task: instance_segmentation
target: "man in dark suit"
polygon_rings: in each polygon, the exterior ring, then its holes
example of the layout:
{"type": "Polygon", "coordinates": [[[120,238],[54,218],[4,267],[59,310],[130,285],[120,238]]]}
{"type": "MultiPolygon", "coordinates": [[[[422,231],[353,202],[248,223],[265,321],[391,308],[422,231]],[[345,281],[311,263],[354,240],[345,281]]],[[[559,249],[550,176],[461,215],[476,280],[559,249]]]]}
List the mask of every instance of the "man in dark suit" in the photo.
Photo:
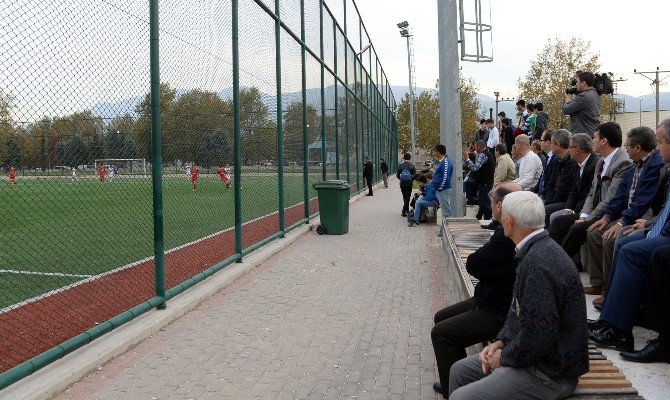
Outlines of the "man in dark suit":
{"type": "MultiPolygon", "coordinates": [[[[553,132],[551,138],[553,153],[552,161],[556,157],[556,162],[553,173],[553,179],[548,182],[546,195],[543,199],[546,213],[545,226],[549,226],[549,216],[555,212],[564,209],[567,198],[574,184],[574,171],[578,168],[577,164],[572,157],[572,153],[575,146],[571,147],[571,133],[564,129],[560,129],[553,132]]],[[[589,141],[578,144],[591,150],[592,145],[589,137],[589,141]]]]}
{"type": "Polygon", "coordinates": [[[490,201],[488,194],[492,188],[493,184],[495,169],[495,157],[488,150],[484,141],[476,141],[477,155],[475,162],[469,160],[467,152],[463,152],[463,162],[465,167],[472,171],[473,180],[476,182],[478,190],[478,201],[479,209],[477,215],[477,219],[483,219],[487,220],[492,218],[490,201]]]}
{"type": "Polygon", "coordinates": [[[600,159],[593,151],[593,145],[592,140],[587,134],[579,133],[574,135],[570,139],[569,148],[571,159],[575,164],[572,171],[573,175],[572,181],[573,183],[565,202],[562,203],[562,208],[557,210],[552,204],[546,207],[547,227],[550,226],[551,221],[562,215],[572,215],[580,213],[591,189],[595,173],[596,165],[600,159]]]}
{"type": "Polygon", "coordinates": [[[373,166],[369,156],[365,156],[364,159],[364,165],[363,176],[365,179],[369,190],[368,194],[365,195],[369,196],[373,196],[372,182],[373,178],[373,166]]]}
{"type": "Polygon", "coordinates": [[[618,124],[614,122],[608,122],[600,125],[593,134],[594,151],[602,157],[596,166],[596,170],[590,191],[581,210],[573,210],[576,212],[557,217],[550,224],[549,232],[551,237],[562,246],[568,255],[573,258],[578,254],[582,245],[586,241],[587,229],[601,218],[605,209],[616,193],[618,187],[632,164],[625,150],[621,148],[622,142],[622,133],[618,124]]]}
{"type": "MultiPolygon", "coordinates": [[[[461,302],[445,308],[436,313],[434,319],[435,325],[431,333],[432,340],[437,362],[440,381],[434,384],[434,389],[447,398],[450,368],[453,364],[466,356],[466,347],[494,338],[503,325],[511,300],[516,268],[514,261],[514,243],[504,235],[503,226],[498,226],[489,241],[467,257],[466,268],[468,273],[479,279],[473,298],[461,302]]],[[[499,184],[490,193],[494,219],[499,221],[503,199],[508,194],[523,189],[517,184],[509,182],[499,184]]]]}
{"type": "Polygon", "coordinates": [[[659,187],[660,171],[664,164],[660,153],[655,149],[657,142],[655,134],[651,128],[643,126],[634,128],[628,133],[626,143],[627,152],[635,164],[628,172],[624,180],[617,190],[615,197],[609,203],[602,218],[587,229],[587,270],[590,276],[591,287],[584,288],[586,294],[602,295],[603,289],[608,283],[603,274],[605,270],[609,271],[612,263],[611,254],[604,251],[604,241],[614,241],[618,233],[624,226],[632,224],[638,219],[643,218],[648,211],[659,187]]]}

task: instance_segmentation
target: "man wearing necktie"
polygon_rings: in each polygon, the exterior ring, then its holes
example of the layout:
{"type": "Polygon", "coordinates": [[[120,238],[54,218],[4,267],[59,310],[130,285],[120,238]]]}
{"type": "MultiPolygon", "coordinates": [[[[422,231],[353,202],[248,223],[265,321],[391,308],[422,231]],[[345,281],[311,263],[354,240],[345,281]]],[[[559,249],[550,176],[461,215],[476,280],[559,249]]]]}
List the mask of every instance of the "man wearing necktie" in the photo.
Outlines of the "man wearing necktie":
{"type": "MultiPolygon", "coordinates": [[[[666,198],[666,202],[655,223],[644,230],[640,230],[622,238],[617,242],[610,279],[610,289],[604,303],[600,319],[589,324],[590,337],[597,345],[625,350],[621,357],[640,362],[670,361],[670,338],[662,338],[666,342],[662,345],[653,341],[647,347],[654,345],[653,349],[643,349],[637,352],[633,351],[632,329],[637,319],[643,290],[652,261],[652,254],[658,247],[670,245],[670,199],[666,198]]],[[[657,148],[665,162],[670,162],[670,119],[664,119],[656,130],[657,148]]],[[[670,268],[669,264],[664,268],[670,268]]]]}

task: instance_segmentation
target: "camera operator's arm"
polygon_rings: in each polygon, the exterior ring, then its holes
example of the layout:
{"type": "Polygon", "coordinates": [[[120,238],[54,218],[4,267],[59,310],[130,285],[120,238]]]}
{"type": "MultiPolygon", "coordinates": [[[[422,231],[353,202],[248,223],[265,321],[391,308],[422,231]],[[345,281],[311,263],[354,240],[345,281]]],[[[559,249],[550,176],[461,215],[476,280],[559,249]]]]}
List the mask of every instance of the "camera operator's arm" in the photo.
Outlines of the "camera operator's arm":
{"type": "Polygon", "coordinates": [[[571,115],[578,111],[588,107],[589,104],[585,96],[581,93],[575,95],[566,95],[566,101],[562,108],[562,113],[565,115],[571,115]]]}

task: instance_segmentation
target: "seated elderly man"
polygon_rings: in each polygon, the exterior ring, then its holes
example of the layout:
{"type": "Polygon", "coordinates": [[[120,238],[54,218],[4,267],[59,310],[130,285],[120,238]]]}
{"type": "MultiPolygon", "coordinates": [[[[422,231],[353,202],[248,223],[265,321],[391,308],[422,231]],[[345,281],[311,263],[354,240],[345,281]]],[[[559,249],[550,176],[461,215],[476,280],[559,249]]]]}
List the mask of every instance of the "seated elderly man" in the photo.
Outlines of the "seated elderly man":
{"type": "Polygon", "coordinates": [[[545,212],[543,202],[536,194],[528,192],[515,192],[506,196],[502,205],[502,223],[505,233],[516,245],[515,260],[518,264],[512,302],[506,321],[495,342],[484,348],[480,354],[468,357],[455,363],[451,370],[449,383],[450,399],[559,399],[569,396],[575,389],[579,376],[588,371],[588,337],[586,319],[585,297],[578,272],[572,267],[570,258],[543,228],[545,212]]]}
{"type": "MultiPolygon", "coordinates": [[[[511,301],[516,269],[514,261],[514,242],[504,235],[502,226],[498,226],[489,241],[467,257],[466,268],[468,273],[479,279],[473,298],[461,302],[445,308],[436,313],[434,318],[435,324],[431,334],[437,362],[440,381],[433,385],[435,390],[447,397],[449,380],[449,372],[453,364],[466,356],[466,347],[494,338],[503,325],[511,301]]],[[[491,201],[494,220],[500,221],[503,198],[510,193],[523,190],[518,184],[508,182],[499,184],[489,194],[491,201]]]]}
{"type": "Polygon", "coordinates": [[[543,170],[542,160],[531,150],[529,139],[527,135],[520,135],[516,137],[515,142],[516,149],[519,154],[519,167],[518,178],[511,182],[517,183],[525,190],[532,190],[538,182],[543,170]]]}

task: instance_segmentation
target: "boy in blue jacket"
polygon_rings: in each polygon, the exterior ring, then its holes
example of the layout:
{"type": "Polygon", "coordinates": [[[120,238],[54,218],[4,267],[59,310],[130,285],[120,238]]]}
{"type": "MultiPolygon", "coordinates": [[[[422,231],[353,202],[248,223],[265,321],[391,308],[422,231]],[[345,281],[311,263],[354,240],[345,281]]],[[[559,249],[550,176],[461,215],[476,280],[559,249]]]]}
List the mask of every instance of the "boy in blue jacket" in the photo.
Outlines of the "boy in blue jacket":
{"type": "Polygon", "coordinates": [[[418,225],[421,217],[422,209],[424,207],[436,206],[440,204],[437,196],[435,188],[432,183],[433,181],[433,176],[430,172],[420,177],[418,181],[426,183],[425,187],[426,191],[424,195],[416,201],[413,220],[410,220],[408,227],[410,227],[418,225]]]}

